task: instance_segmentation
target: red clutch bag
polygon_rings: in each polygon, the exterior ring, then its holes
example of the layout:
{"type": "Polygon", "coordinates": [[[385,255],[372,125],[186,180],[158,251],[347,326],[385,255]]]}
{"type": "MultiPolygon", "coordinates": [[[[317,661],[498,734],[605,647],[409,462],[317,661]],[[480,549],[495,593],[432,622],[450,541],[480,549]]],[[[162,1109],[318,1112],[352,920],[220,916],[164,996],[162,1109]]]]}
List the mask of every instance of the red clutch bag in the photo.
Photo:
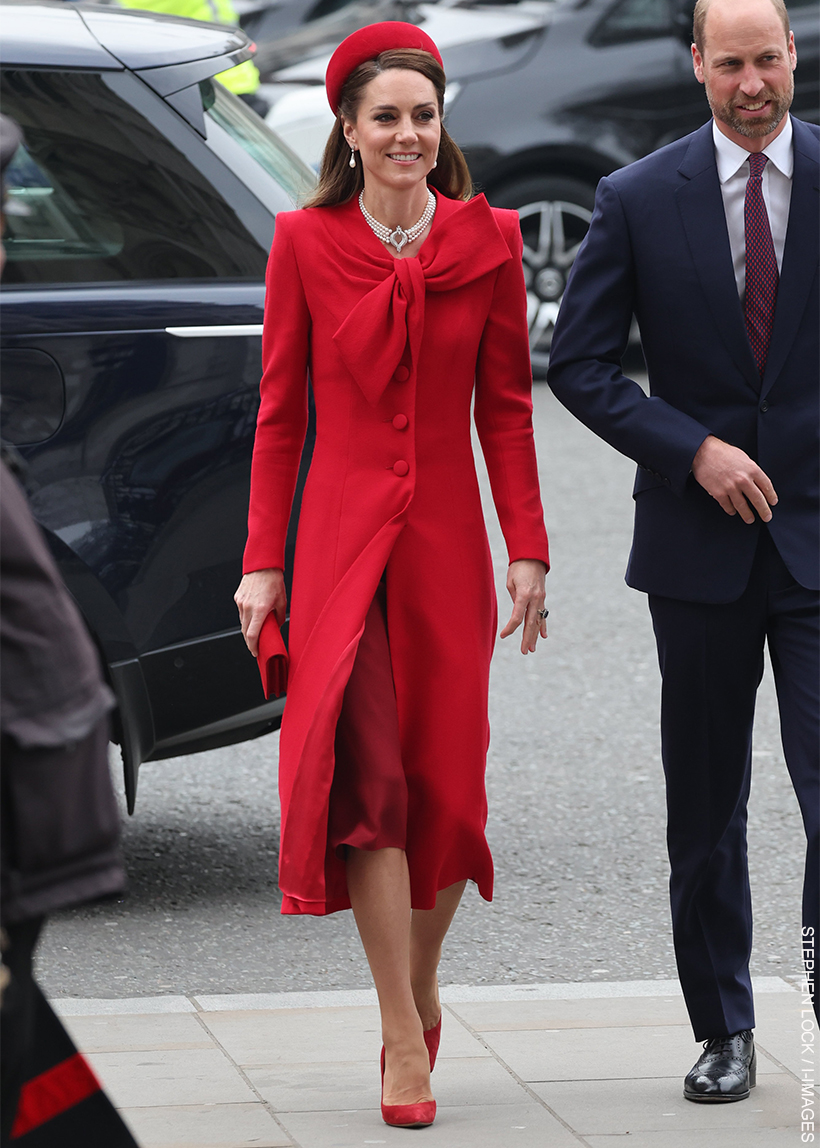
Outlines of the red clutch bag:
{"type": "Polygon", "coordinates": [[[275,614],[269,613],[263,624],[259,639],[257,660],[266,699],[283,695],[287,688],[288,666],[288,656],[275,614]]]}

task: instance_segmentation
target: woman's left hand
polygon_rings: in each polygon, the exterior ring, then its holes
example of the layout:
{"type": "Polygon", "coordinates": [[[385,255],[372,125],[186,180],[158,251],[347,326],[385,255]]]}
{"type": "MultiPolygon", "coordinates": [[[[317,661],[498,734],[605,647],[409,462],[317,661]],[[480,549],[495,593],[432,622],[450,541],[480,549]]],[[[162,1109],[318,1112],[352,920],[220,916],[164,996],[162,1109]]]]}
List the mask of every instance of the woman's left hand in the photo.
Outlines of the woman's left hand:
{"type": "Polygon", "coordinates": [[[538,611],[544,608],[546,566],[542,561],[521,559],[511,563],[508,570],[507,588],[513,601],[513,610],[510,618],[500,635],[502,639],[510,635],[523,623],[523,631],[521,645],[522,654],[535,652],[538,637],[547,638],[547,630],[546,619],[539,616],[538,611]]]}

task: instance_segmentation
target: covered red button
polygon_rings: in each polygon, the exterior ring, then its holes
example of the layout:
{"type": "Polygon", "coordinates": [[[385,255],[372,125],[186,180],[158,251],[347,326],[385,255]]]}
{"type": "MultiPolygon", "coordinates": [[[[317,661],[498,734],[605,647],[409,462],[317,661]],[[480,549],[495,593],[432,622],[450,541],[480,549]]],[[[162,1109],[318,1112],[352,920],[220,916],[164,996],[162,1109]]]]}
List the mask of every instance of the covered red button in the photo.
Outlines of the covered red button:
{"type": "Polygon", "coordinates": [[[397,414],[392,420],[392,425],[396,430],[401,431],[407,428],[409,422],[408,417],[404,414],[397,414]]]}
{"type": "Polygon", "coordinates": [[[392,468],[397,477],[405,477],[409,472],[409,466],[407,462],[403,460],[399,460],[394,463],[392,468]]]}
{"type": "Polygon", "coordinates": [[[394,379],[398,382],[405,382],[409,378],[410,372],[408,368],[402,365],[397,368],[394,373],[394,379]]]}

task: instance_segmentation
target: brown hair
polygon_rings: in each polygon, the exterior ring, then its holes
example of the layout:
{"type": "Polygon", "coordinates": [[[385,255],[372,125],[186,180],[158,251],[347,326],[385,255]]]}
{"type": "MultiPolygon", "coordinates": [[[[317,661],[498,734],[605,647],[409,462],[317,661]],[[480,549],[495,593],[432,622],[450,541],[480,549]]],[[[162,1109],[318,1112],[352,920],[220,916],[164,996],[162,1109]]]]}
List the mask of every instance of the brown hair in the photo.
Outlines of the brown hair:
{"type": "MultiPolygon", "coordinates": [[[[437,94],[439,114],[443,118],[446,79],[442,68],[433,56],[421,49],[390,49],[356,67],[345,82],[341,92],[337,118],[326,145],[320,167],[317,187],[305,203],[306,207],[333,206],[346,202],[361,191],[364,185],[362,165],[358,161],[354,169],[349,166],[350,148],[344,136],[344,121],[355,122],[365,87],[377,76],[390,69],[403,69],[418,72],[431,81],[437,94]]],[[[467,200],[472,196],[472,182],[465,158],[442,124],[437,166],[428,173],[427,183],[449,198],[467,200]]]]}
{"type": "MultiPolygon", "coordinates": [[[[705,24],[711,0],[697,0],[694,10],[693,19],[693,40],[701,56],[704,54],[705,36],[705,24]]],[[[787,41],[788,42],[790,30],[790,21],[784,0],[770,0],[782,23],[787,41]]]]}

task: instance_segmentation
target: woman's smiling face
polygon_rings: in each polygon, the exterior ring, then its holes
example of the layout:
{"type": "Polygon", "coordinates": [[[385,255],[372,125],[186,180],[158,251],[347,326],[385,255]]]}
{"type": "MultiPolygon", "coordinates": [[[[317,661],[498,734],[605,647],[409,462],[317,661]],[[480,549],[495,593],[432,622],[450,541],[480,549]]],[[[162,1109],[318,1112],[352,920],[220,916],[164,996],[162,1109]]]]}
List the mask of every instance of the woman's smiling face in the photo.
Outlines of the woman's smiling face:
{"type": "Polygon", "coordinates": [[[344,122],[345,138],[358,149],[366,180],[378,182],[385,190],[407,190],[425,179],[435,163],[440,143],[441,127],[437,94],[433,83],[419,72],[407,69],[389,69],[370,81],[363,92],[355,122],[344,122]]]}

